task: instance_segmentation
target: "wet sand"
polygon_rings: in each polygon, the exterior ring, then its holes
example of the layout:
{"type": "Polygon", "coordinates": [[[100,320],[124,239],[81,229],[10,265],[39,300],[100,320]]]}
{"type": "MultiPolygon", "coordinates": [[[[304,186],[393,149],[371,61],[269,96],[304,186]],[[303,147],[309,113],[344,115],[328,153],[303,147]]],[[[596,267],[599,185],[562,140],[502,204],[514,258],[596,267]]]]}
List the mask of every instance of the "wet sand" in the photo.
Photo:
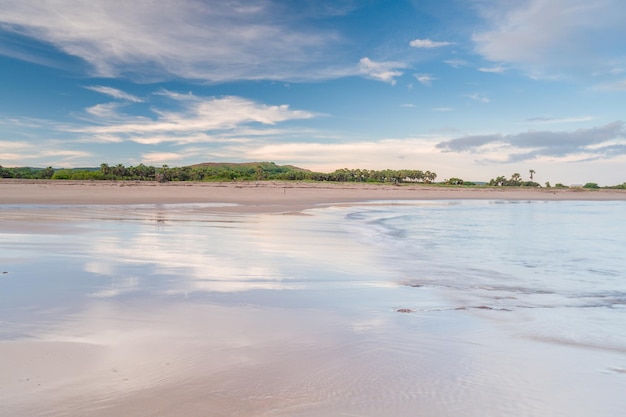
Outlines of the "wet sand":
{"type": "MultiPolygon", "coordinates": [[[[444,187],[404,184],[400,186],[373,184],[343,183],[255,182],[200,183],[188,182],[162,184],[151,182],[105,182],[0,180],[0,204],[77,205],[173,204],[180,203],[227,203],[236,204],[225,210],[230,212],[248,212],[252,213],[297,211],[318,206],[382,200],[462,200],[466,199],[509,200],[626,200],[626,190],[597,190],[542,188],[538,189],[520,188],[478,188],[444,187]]],[[[214,210],[220,212],[225,211],[223,206],[214,210]]]]}
{"type": "MultiPolygon", "coordinates": [[[[499,311],[434,309],[417,312],[407,307],[445,305],[438,291],[397,285],[393,273],[376,262],[376,253],[335,230],[322,216],[277,216],[273,213],[297,213],[309,208],[377,201],[444,200],[626,200],[626,191],[614,190],[504,189],[310,183],[183,183],[0,181],[0,205],[8,206],[0,219],[0,285],[0,416],[229,416],[316,417],[358,415],[368,416],[411,415],[427,417],[472,415],[611,416],[623,385],[606,386],[587,399],[585,388],[604,384],[604,373],[585,374],[586,382],[574,384],[568,371],[590,356],[551,343],[537,348],[536,342],[508,336],[528,317],[526,312],[507,312],[494,318],[497,327],[483,321],[499,311]],[[158,204],[215,203],[197,211],[158,204]],[[158,205],[145,208],[151,217],[141,217],[142,208],[124,207],[137,204],[158,205]]],[[[623,377],[622,351],[605,353],[616,377],[623,377]]]]}

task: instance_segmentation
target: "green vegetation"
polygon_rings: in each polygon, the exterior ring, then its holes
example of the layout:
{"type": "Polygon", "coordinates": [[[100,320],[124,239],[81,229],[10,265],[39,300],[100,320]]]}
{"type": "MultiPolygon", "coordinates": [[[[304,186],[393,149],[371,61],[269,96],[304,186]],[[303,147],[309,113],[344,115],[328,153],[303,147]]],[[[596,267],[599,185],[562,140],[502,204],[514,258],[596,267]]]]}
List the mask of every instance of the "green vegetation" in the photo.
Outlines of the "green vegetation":
{"type": "Polygon", "coordinates": [[[101,180],[105,179],[102,174],[98,171],[91,170],[85,169],[61,169],[55,171],[51,179],[58,180],[101,180]]]}
{"type": "MultiPolygon", "coordinates": [[[[98,167],[65,169],[22,167],[7,168],[0,165],[0,178],[69,180],[154,181],[166,182],[171,181],[261,181],[265,180],[282,181],[314,181],[347,182],[388,183],[394,184],[407,183],[435,184],[437,174],[431,171],[413,170],[375,170],[342,168],[329,173],[315,172],[290,165],[277,165],[272,162],[253,162],[249,163],[203,163],[189,166],[177,167],[162,166],[158,168],[142,164],[127,167],[122,164],[112,165],[104,163],[98,167]]],[[[515,173],[509,178],[500,175],[486,183],[469,182],[457,177],[453,177],[437,184],[443,186],[481,186],[485,185],[495,187],[542,187],[539,183],[533,181],[535,170],[529,170],[530,181],[524,181],[519,173],[515,173]]],[[[626,183],[602,188],[597,183],[589,182],[578,188],[591,189],[607,188],[612,189],[626,189],[626,183]]],[[[571,188],[560,183],[555,183],[554,188],[571,188]]],[[[551,188],[550,182],[545,182],[545,187],[551,188]]]]}
{"type": "Polygon", "coordinates": [[[361,182],[398,183],[424,183],[428,184],[433,183],[437,176],[435,172],[416,170],[383,170],[351,169],[343,168],[327,174],[321,173],[310,172],[307,179],[315,181],[361,182]]]}
{"type": "Polygon", "coordinates": [[[158,181],[162,182],[173,181],[253,181],[268,180],[329,181],[346,182],[433,183],[437,176],[435,172],[416,170],[381,170],[353,169],[343,168],[330,173],[319,173],[289,165],[280,166],[272,162],[256,162],[252,163],[205,163],[180,167],[171,167],[164,165],[159,168],[142,164],[127,167],[122,164],[118,164],[114,166],[104,163],[98,168],[54,169],[50,167],[45,169],[33,168],[4,168],[0,165],[0,177],[5,178],[72,180],[119,180],[158,181]]]}
{"type": "MultiPolygon", "coordinates": [[[[540,187],[540,184],[531,180],[532,181],[523,181],[521,175],[518,173],[514,173],[508,180],[505,176],[500,176],[494,179],[491,179],[488,184],[490,186],[515,186],[536,187],[540,187]]],[[[530,170],[531,179],[535,173],[535,170],[530,170]]]]}
{"type": "Polygon", "coordinates": [[[42,168],[21,167],[13,168],[5,168],[0,165],[0,178],[11,178],[34,179],[48,179],[52,178],[55,171],[52,167],[42,168]]]}
{"type": "Polygon", "coordinates": [[[451,185],[464,185],[465,181],[464,180],[459,178],[454,177],[449,179],[446,182],[446,184],[451,185]]]}

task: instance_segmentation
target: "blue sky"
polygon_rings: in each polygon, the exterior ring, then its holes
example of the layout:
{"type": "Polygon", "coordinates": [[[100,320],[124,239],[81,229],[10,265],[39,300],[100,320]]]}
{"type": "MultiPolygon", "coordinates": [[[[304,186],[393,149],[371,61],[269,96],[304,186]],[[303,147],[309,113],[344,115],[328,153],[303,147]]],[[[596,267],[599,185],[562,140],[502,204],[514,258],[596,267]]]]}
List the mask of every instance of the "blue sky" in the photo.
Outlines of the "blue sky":
{"type": "Polygon", "coordinates": [[[626,24],[626,3],[621,0],[333,0],[260,1],[140,0],[129,2],[105,0],[0,1],[0,166],[98,167],[101,162],[179,166],[210,161],[271,161],[321,171],[347,168],[432,170],[440,180],[457,176],[469,180],[485,180],[518,172],[526,179],[533,168],[537,182],[620,184],[626,180],[626,24]]]}

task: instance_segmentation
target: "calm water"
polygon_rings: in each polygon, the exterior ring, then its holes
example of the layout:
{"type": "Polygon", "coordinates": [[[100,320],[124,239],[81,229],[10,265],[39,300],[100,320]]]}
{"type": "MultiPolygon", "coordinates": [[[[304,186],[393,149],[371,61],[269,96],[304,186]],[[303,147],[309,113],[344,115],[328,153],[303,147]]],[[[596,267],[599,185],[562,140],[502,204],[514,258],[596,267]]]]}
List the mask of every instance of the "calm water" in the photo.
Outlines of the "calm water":
{"type": "Polygon", "coordinates": [[[207,205],[177,205],[114,207],[68,207],[6,206],[0,208],[0,390],[0,415],[88,415],[425,416],[619,416],[624,412],[626,385],[626,204],[622,202],[439,202],[394,203],[312,209],[301,215],[215,215],[207,205]]]}

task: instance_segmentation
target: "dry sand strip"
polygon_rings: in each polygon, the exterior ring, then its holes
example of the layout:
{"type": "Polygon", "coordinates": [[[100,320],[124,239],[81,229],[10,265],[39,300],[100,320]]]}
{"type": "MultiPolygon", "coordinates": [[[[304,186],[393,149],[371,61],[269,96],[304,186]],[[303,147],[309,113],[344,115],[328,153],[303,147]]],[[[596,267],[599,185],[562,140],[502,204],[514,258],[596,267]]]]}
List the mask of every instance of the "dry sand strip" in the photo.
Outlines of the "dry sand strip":
{"type": "Polygon", "coordinates": [[[0,180],[0,205],[26,204],[47,205],[107,205],[197,203],[226,203],[239,205],[228,207],[217,207],[215,211],[242,212],[282,212],[297,211],[322,205],[331,205],[373,201],[426,200],[466,200],[473,199],[496,200],[626,200],[626,190],[602,190],[539,188],[475,188],[416,185],[400,185],[345,183],[261,182],[174,182],[163,184],[152,182],[124,181],[84,181],[8,180],[0,180]]]}

